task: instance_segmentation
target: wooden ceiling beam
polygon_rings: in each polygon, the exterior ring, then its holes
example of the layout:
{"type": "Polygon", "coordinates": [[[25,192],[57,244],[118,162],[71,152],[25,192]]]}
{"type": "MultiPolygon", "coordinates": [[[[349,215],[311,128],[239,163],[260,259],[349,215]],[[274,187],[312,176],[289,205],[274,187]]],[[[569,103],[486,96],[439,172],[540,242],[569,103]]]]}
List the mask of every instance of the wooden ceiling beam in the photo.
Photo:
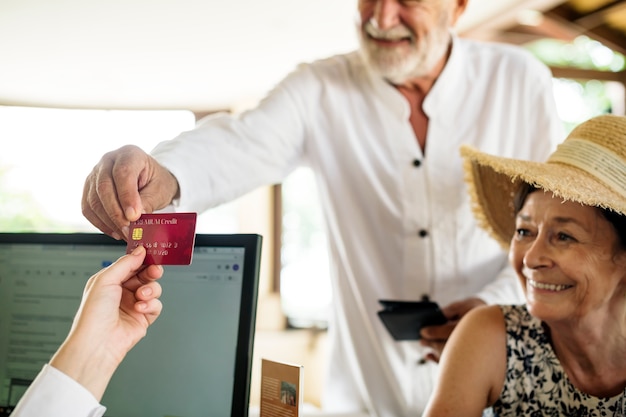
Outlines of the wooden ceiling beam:
{"type": "Polygon", "coordinates": [[[542,12],[552,9],[566,2],[566,0],[520,0],[514,7],[510,7],[504,10],[488,19],[462,31],[460,35],[472,38],[482,39],[486,38],[485,34],[497,34],[497,32],[504,31],[519,24],[519,17],[521,13],[530,10],[542,12]]]}
{"type": "Polygon", "coordinates": [[[490,39],[490,41],[510,44],[520,46],[542,39],[543,37],[536,34],[513,31],[509,31],[505,32],[499,32],[490,39]]]}
{"type": "Polygon", "coordinates": [[[607,22],[609,16],[626,9],[626,1],[619,0],[604,6],[591,13],[585,15],[579,18],[574,20],[575,24],[588,30],[590,30],[603,25],[607,22]]]}
{"type": "Polygon", "coordinates": [[[569,21],[562,18],[561,15],[554,14],[551,12],[547,12],[544,17],[551,20],[555,25],[559,25],[564,30],[569,30],[572,34],[585,35],[601,43],[607,47],[619,53],[626,54],[626,36],[614,30],[607,28],[605,25],[597,26],[590,28],[582,26],[577,23],[580,19],[573,21],[569,21]]]}
{"type": "Polygon", "coordinates": [[[575,68],[565,67],[549,67],[554,77],[561,78],[567,78],[581,80],[589,80],[614,81],[624,83],[626,82],[626,71],[616,72],[593,70],[575,68]]]}
{"type": "Polygon", "coordinates": [[[606,21],[610,15],[623,11],[626,7],[626,0],[617,0],[601,7],[591,13],[584,15],[578,13],[568,5],[566,0],[527,0],[520,2],[494,18],[478,26],[464,31],[461,35],[478,39],[512,43],[522,45],[525,39],[534,40],[539,36],[570,42],[580,35],[585,35],[601,43],[615,51],[626,55],[626,35],[619,31],[608,27],[606,21]],[[520,14],[527,10],[535,10],[543,13],[543,18],[538,20],[534,25],[526,25],[520,24],[520,14]]]}
{"type": "Polygon", "coordinates": [[[544,14],[542,18],[537,25],[537,30],[544,34],[544,37],[551,38],[567,42],[571,42],[586,31],[574,25],[572,25],[561,19],[554,19],[548,14],[544,14]]]}

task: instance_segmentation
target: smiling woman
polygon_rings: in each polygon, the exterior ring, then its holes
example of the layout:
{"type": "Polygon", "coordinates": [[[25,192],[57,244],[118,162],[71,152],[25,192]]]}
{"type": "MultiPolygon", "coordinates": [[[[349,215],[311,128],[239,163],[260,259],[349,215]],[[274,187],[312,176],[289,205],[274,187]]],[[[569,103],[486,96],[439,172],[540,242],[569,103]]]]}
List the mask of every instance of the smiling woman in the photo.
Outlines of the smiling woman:
{"type": "Polygon", "coordinates": [[[487,231],[509,250],[509,258],[524,291],[527,304],[514,306],[491,306],[476,309],[464,317],[447,344],[441,359],[441,377],[426,413],[428,417],[462,415],[481,416],[486,407],[497,416],[542,415],[626,415],[626,298],[626,117],[606,115],[593,118],[577,126],[544,164],[492,156],[467,147],[462,149],[476,216],[487,231]]]}
{"type": "Polygon", "coordinates": [[[511,241],[510,258],[521,282],[526,298],[526,307],[530,314],[548,323],[555,322],[567,323],[573,327],[579,325],[586,315],[599,307],[604,309],[607,298],[622,297],[623,280],[626,267],[624,252],[625,248],[618,235],[618,225],[610,222],[600,208],[564,200],[550,192],[534,192],[528,194],[516,218],[516,231],[511,241]]]}

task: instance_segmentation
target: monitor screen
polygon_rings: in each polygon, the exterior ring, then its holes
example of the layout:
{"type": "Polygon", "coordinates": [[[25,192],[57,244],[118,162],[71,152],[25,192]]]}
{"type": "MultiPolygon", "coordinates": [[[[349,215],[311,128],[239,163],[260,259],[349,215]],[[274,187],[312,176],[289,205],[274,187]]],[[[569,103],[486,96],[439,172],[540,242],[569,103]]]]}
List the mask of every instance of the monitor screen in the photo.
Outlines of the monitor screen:
{"type": "MultiPolygon", "coordinates": [[[[220,416],[243,417],[247,415],[249,400],[251,367],[260,257],[261,239],[259,235],[205,235],[197,234],[191,266],[167,266],[161,279],[163,310],[160,317],[150,328],[147,335],[127,356],[114,375],[102,400],[107,409],[105,416],[115,417],[174,416],[220,416]]],[[[85,283],[93,273],[109,264],[125,253],[125,244],[101,234],[26,234],[0,234],[0,409],[7,416],[42,367],[50,358],[67,334],[79,304],[85,283]]]]}

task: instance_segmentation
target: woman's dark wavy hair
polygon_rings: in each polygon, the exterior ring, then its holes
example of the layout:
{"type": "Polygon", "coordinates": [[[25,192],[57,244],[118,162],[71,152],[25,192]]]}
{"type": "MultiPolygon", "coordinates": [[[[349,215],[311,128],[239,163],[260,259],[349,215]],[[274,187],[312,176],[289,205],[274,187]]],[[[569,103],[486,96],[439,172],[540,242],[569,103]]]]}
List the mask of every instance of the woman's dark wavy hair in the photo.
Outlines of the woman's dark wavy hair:
{"type": "MultiPolygon", "coordinates": [[[[626,216],[609,209],[599,208],[602,214],[613,226],[618,236],[620,247],[626,251],[626,216]]],[[[521,209],[529,194],[533,192],[542,189],[523,182],[515,194],[513,202],[516,215],[521,209]]]]}

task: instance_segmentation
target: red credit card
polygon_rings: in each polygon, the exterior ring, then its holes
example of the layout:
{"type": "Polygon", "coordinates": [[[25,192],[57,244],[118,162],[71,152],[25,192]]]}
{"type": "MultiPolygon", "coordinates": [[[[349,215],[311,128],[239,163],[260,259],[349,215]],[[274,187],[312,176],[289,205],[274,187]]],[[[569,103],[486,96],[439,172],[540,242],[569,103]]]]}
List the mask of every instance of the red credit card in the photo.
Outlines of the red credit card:
{"type": "Polygon", "coordinates": [[[191,263],[195,241],[196,213],[163,213],[161,214],[144,214],[137,220],[130,223],[128,240],[126,253],[129,253],[138,246],[144,246],[146,250],[145,265],[155,264],[162,265],[187,265],[191,263]]]}

